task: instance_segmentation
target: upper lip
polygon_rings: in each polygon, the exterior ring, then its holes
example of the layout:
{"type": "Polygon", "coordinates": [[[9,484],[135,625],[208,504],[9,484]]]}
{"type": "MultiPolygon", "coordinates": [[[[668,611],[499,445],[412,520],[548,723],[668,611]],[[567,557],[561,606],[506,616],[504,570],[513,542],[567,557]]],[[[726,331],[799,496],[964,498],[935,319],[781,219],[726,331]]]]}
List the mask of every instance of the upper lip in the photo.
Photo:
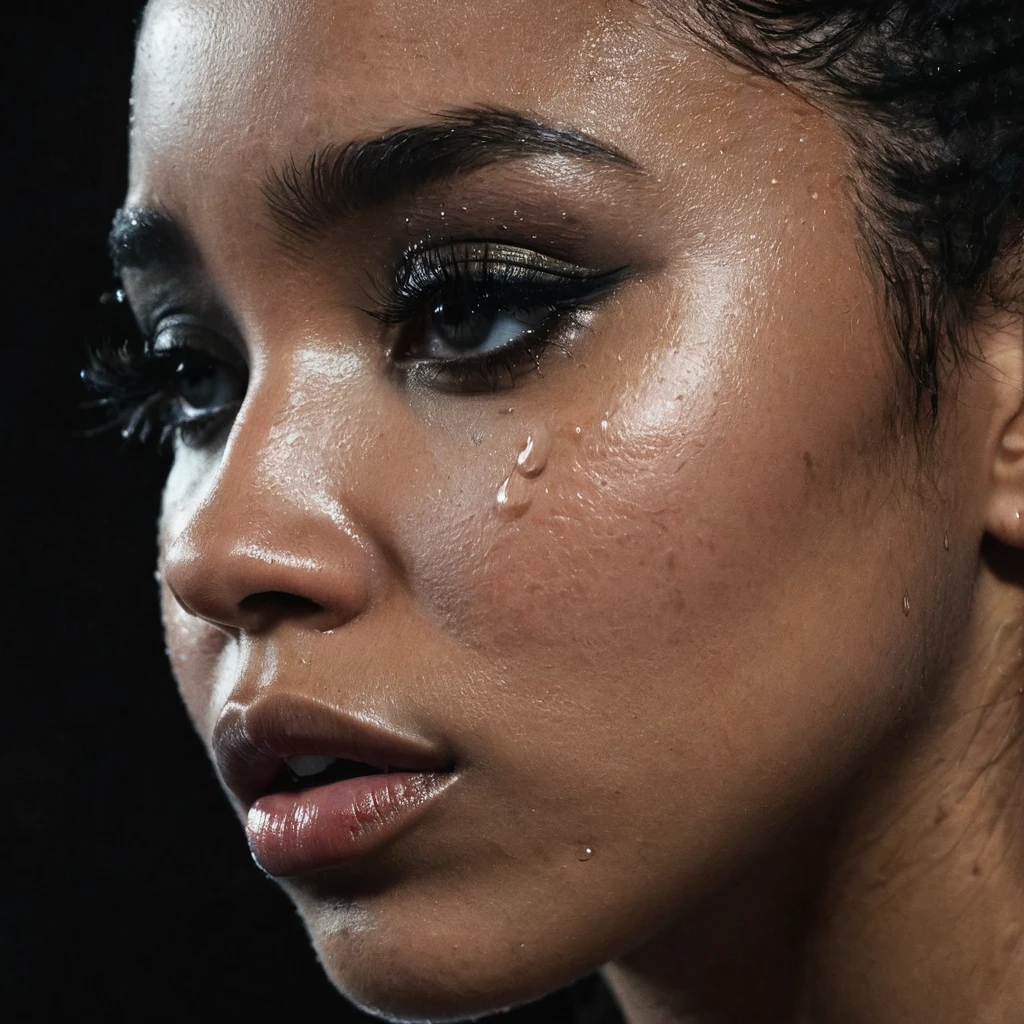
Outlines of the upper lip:
{"type": "Polygon", "coordinates": [[[451,758],[429,743],[394,730],[379,721],[326,706],[319,702],[289,697],[265,696],[250,704],[231,703],[222,711],[213,730],[212,751],[217,770],[226,787],[246,809],[268,792],[281,773],[286,759],[300,754],[314,754],[364,763],[375,769],[426,772],[452,770],[451,758]]]}

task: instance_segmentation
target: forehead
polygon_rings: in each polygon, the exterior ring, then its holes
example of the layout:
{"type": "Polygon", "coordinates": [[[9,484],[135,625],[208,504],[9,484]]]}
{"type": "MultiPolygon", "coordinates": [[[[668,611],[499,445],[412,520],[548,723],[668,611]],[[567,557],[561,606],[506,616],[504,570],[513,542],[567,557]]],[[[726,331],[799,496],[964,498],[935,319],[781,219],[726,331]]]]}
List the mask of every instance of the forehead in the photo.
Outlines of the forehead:
{"type": "Polygon", "coordinates": [[[577,128],[614,133],[616,119],[625,124],[637,111],[629,113],[631,84],[649,76],[655,46],[666,42],[642,8],[628,0],[251,0],[157,0],[149,7],[139,42],[134,95],[135,151],[155,148],[166,154],[184,150],[190,160],[223,147],[249,146],[270,127],[281,144],[292,148],[321,139],[325,132],[339,138],[374,134],[400,123],[471,102],[539,111],[571,108],[577,128]]]}

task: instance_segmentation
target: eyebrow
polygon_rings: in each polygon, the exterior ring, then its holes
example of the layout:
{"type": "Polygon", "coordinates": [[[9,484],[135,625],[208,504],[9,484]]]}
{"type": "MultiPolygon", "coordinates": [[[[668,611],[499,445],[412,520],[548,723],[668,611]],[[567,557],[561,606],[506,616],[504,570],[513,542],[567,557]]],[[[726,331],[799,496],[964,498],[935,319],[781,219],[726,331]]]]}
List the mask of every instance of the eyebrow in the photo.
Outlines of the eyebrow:
{"type": "Polygon", "coordinates": [[[145,269],[152,265],[192,264],[198,261],[194,249],[177,223],[163,211],[134,207],[123,207],[115,213],[108,239],[108,250],[115,272],[119,274],[128,269],[145,269]]]}
{"type": "MultiPolygon", "coordinates": [[[[314,242],[341,221],[371,207],[383,205],[437,183],[492,164],[535,156],[563,156],[642,173],[643,168],[618,148],[571,127],[551,125],[516,111],[493,107],[472,107],[448,110],[426,124],[393,129],[376,137],[320,147],[301,163],[293,160],[268,174],[262,189],[272,219],[288,238],[305,243],[314,242]]],[[[195,264],[198,256],[180,226],[165,212],[127,206],[116,213],[107,244],[116,273],[161,264],[195,264]]]]}
{"type": "Polygon", "coordinates": [[[554,126],[515,111],[491,107],[474,107],[449,110],[427,124],[395,129],[377,137],[318,149],[300,164],[293,161],[270,176],[263,189],[271,215],[284,232],[303,243],[313,241],[338,222],[371,207],[380,206],[432,184],[463,175],[493,163],[538,156],[565,156],[641,172],[640,166],[617,148],[570,127],[554,126]]]}

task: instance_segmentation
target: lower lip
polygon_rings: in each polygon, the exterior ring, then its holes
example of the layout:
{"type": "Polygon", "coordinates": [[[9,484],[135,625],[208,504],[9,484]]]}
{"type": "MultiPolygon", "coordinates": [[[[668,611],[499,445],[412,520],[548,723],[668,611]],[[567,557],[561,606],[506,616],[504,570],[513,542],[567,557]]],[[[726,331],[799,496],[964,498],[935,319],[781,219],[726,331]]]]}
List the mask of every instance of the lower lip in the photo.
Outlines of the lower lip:
{"type": "Polygon", "coordinates": [[[295,793],[274,793],[258,799],[248,812],[246,829],[249,846],[258,865],[271,876],[289,876],[346,864],[377,850],[413,823],[442,792],[453,777],[450,773],[421,773],[393,773],[353,778],[295,793]]]}

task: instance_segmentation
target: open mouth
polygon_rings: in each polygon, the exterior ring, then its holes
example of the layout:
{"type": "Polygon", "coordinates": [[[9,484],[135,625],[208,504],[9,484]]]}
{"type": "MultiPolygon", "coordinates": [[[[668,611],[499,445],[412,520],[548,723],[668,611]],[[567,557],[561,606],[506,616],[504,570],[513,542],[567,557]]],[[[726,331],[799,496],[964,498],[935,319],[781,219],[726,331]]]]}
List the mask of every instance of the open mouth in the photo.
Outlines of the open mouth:
{"type": "Polygon", "coordinates": [[[286,759],[268,788],[267,793],[298,792],[331,784],[337,782],[367,776],[387,774],[389,768],[382,769],[357,761],[315,754],[293,755],[286,759]]]}

